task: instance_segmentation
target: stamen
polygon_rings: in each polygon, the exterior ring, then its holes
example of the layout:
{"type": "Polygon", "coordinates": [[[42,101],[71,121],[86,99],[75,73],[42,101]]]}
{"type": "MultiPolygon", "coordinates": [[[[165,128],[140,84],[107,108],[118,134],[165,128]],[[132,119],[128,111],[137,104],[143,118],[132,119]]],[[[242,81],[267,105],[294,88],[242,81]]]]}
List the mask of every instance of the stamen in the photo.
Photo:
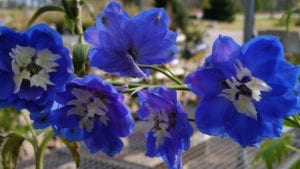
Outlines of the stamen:
{"type": "Polygon", "coordinates": [[[47,90],[47,85],[55,85],[50,79],[49,73],[58,71],[54,68],[59,65],[55,61],[61,57],[53,53],[47,49],[42,49],[44,50],[37,51],[33,48],[29,47],[24,47],[17,45],[15,49],[14,47],[9,54],[12,59],[11,66],[12,64],[12,69],[14,73],[14,80],[15,86],[14,93],[17,93],[20,89],[23,80],[28,80],[30,83],[30,87],[34,86],[44,88],[42,89],[47,90]]]}
{"type": "Polygon", "coordinates": [[[271,91],[272,88],[269,86],[262,80],[258,78],[252,76],[251,71],[247,68],[243,66],[241,62],[237,59],[235,66],[234,64],[236,71],[236,76],[232,76],[232,77],[221,82],[223,87],[224,86],[228,88],[223,88],[222,94],[218,95],[224,97],[232,102],[236,108],[238,112],[255,119],[257,119],[257,112],[255,107],[253,103],[253,101],[257,101],[257,102],[261,100],[261,92],[266,92],[271,91]],[[225,83],[226,85],[223,84],[225,83]]]}
{"type": "Polygon", "coordinates": [[[94,123],[98,118],[102,124],[107,125],[109,120],[108,116],[107,118],[108,107],[104,104],[103,99],[100,98],[92,93],[91,91],[78,88],[74,88],[71,92],[75,99],[71,100],[66,104],[69,105],[76,106],[72,108],[67,112],[67,115],[78,115],[82,117],[82,118],[79,123],[80,123],[80,127],[85,129],[89,132],[93,131],[94,123]]]}

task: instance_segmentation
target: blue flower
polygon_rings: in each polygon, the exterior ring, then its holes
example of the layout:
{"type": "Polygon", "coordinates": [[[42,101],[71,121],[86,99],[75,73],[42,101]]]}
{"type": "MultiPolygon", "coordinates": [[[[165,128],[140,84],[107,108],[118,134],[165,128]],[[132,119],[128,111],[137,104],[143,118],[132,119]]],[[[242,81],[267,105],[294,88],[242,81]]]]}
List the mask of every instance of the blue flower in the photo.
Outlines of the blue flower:
{"type": "Polygon", "coordinates": [[[201,101],[196,111],[196,122],[199,130],[204,133],[212,135],[229,136],[243,147],[250,146],[256,146],[265,138],[279,137],[281,133],[283,118],[291,114],[291,109],[296,105],[296,98],[292,90],[296,84],[299,73],[299,68],[284,60],[283,55],[283,48],[278,38],[271,36],[262,36],[255,38],[244,45],[240,47],[231,37],[220,36],[214,43],[212,55],[207,58],[205,65],[187,76],[186,81],[192,91],[201,97],[201,101]]]}
{"type": "Polygon", "coordinates": [[[147,150],[146,155],[152,157],[161,156],[164,160],[169,166],[169,168],[176,169],[182,168],[182,162],[181,155],[183,150],[187,150],[190,145],[190,138],[193,133],[193,130],[187,119],[187,115],[184,111],[181,105],[177,102],[176,95],[176,91],[171,91],[162,86],[158,88],[151,88],[139,91],[138,94],[138,101],[141,106],[137,113],[141,120],[146,122],[149,129],[147,132],[147,144],[146,142],[147,150]]]}
{"type": "Polygon", "coordinates": [[[45,105],[52,104],[55,93],[64,90],[66,82],[71,78],[73,70],[71,59],[68,49],[64,46],[61,38],[59,34],[48,26],[44,24],[39,24],[32,27],[23,33],[14,31],[8,27],[2,26],[0,28],[0,79],[1,83],[0,94],[1,106],[13,105],[17,109],[27,108],[30,111],[37,112],[42,110],[45,106],[45,105]]]}
{"type": "Polygon", "coordinates": [[[145,78],[149,71],[140,69],[137,64],[144,64],[148,65],[157,64],[164,64],[169,62],[174,59],[177,49],[175,45],[176,35],[177,34],[168,29],[169,18],[166,12],[162,9],[152,9],[142,12],[133,18],[129,17],[127,13],[122,10],[119,4],[112,2],[97,16],[96,26],[88,28],[85,33],[85,39],[92,47],[89,52],[90,64],[107,72],[114,73],[123,76],[145,78]]]}
{"type": "Polygon", "coordinates": [[[62,106],[52,112],[52,122],[55,127],[59,129],[64,137],[69,140],[76,141],[83,140],[92,154],[98,151],[102,151],[111,157],[122,150],[123,144],[120,138],[127,136],[131,133],[134,126],[134,121],[127,107],[123,104],[124,96],[118,93],[112,85],[105,82],[99,77],[95,75],[89,75],[82,78],[75,78],[66,84],[66,91],[58,93],[55,101],[62,106]]]}

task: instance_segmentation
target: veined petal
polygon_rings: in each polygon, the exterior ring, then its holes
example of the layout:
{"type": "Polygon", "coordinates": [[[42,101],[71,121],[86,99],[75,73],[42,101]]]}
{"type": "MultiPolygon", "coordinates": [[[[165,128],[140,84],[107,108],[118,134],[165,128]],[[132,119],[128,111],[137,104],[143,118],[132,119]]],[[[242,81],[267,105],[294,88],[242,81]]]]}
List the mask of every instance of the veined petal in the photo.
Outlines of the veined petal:
{"type": "Polygon", "coordinates": [[[228,77],[232,76],[235,72],[234,64],[236,61],[241,55],[241,46],[236,43],[232,38],[226,36],[222,36],[220,35],[215,41],[213,45],[211,60],[215,68],[220,69],[225,76],[228,77]]]}
{"type": "Polygon", "coordinates": [[[226,78],[218,69],[205,69],[201,68],[196,71],[191,73],[186,77],[185,82],[189,87],[192,91],[200,96],[211,97],[213,97],[220,94],[221,93],[223,88],[224,88],[223,83],[225,82],[226,78]]]}

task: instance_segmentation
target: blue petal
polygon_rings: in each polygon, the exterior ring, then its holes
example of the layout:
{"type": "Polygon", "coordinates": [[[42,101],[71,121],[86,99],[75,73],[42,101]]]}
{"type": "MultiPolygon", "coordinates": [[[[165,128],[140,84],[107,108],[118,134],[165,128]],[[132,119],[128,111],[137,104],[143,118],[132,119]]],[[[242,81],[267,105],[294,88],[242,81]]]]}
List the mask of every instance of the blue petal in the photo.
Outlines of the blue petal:
{"type": "Polygon", "coordinates": [[[196,71],[189,74],[188,75],[185,80],[185,82],[193,92],[197,94],[199,96],[204,97],[202,96],[209,97],[214,97],[218,95],[222,92],[223,88],[222,87],[222,81],[223,83],[226,79],[226,77],[217,69],[205,69],[201,68],[196,71]]]}
{"type": "Polygon", "coordinates": [[[120,152],[123,147],[123,142],[114,134],[109,126],[105,126],[99,123],[100,122],[95,122],[94,128],[91,133],[84,131],[84,133],[83,134],[85,143],[89,149],[91,153],[95,153],[100,150],[104,152],[107,155],[112,157],[113,156],[120,152]]]}
{"type": "Polygon", "coordinates": [[[110,54],[103,50],[94,49],[90,50],[89,55],[91,66],[93,66],[97,67],[106,71],[106,72],[115,73],[121,76],[141,77],[145,78],[146,77],[144,73],[142,71],[136,64],[131,56],[126,53],[122,54],[110,54]]]}
{"type": "Polygon", "coordinates": [[[275,70],[276,70],[275,67],[279,61],[283,59],[283,49],[282,45],[277,37],[271,36],[260,36],[258,37],[253,39],[248,42],[244,45],[242,50],[244,54],[244,57],[240,59],[242,59],[243,64],[251,70],[253,76],[257,77],[261,79],[266,79],[271,78],[270,75],[272,75],[275,70]]]}
{"type": "Polygon", "coordinates": [[[219,135],[223,136],[226,135],[225,125],[228,123],[228,118],[230,117],[231,113],[235,108],[233,104],[228,100],[223,97],[219,96],[218,96],[214,98],[205,99],[205,97],[200,103],[200,104],[197,109],[195,114],[196,122],[198,129],[203,133],[216,136],[219,135]]]}
{"type": "Polygon", "coordinates": [[[49,112],[45,112],[41,113],[32,113],[31,112],[30,117],[33,121],[33,124],[34,128],[39,129],[43,129],[47,127],[51,124],[50,117],[50,116],[49,112]]]}
{"type": "Polygon", "coordinates": [[[46,48],[52,51],[59,51],[63,45],[63,42],[61,37],[60,34],[46,24],[38,24],[28,29],[24,34],[28,37],[28,41],[29,45],[30,46],[38,50],[41,50],[46,48]]]}
{"type": "Polygon", "coordinates": [[[234,65],[236,61],[241,55],[241,48],[231,37],[223,36],[220,35],[218,39],[216,40],[215,41],[213,45],[212,56],[211,60],[215,68],[220,69],[220,71],[222,71],[226,77],[230,77],[235,74],[235,70],[234,65]]]}
{"type": "Polygon", "coordinates": [[[16,47],[16,45],[25,46],[25,40],[21,34],[16,32],[9,28],[4,26],[1,26],[0,29],[0,44],[3,44],[1,45],[0,46],[0,69],[6,71],[10,72],[12,71],[11,66],[11,58],[9,55],[12,49],[16,47]]]}
{"type": "Polygon", "coordinates": [[[97,28],[95,27],[91,27],[87,29],[84,33],[84,37],[87,42],[92,45],[97,47],[100,46],[99,38],[99,34],[97,28]]]}
{"type": "Polygon", "coordinates": [[[81,128],[77,127],[73,128],[63,128],[62,131],[61,131],[65,138],[70,141],[81,141],[83,138],[83,134],[81,128]]]}
{"type": "Polygon", "coordinates": [[[79,126],[80,116],[76,115],[67,115],[67,112],[74,106],[66,106],[52,111],[51,119],[54,125],[58,126],[60,128],[75,128],[75,127],[79,126]]]}
{"type": "Polygon", "coordinates": [[[258,119],[256,120],[250,117],[244,115],[235,111],[232,115],[228,120],[226,127],[228,134],[232,139],[238,143],[243,147],[249,146],[253,146],[260,142],[265,138],[274,137],[278,137],[281,133],[282,120],[278,120],[274,118],[275,119],[271,122],[264,122],[258,115],[258,119]]]}
{"type": "Polygon", "coordinates": [[[290,91],[283,95],[279,96],[269,96],[268,93],[262,94],[262,98],[259,102],[255,103],[257,110],[259,114],[264,121],[271,121],[275,118],[283,118],[288,116],[292,108],[296,105],[297,101],[297,99],[294,94],[290,91]]]}
{"type": "Polygon", "coordinates": [[[7,99],[12,95],[14,88],[15,85],[12,78],[13,75],[10,73],[0,71],[0,80],[1,84],[0,93],[0,100],[7,99]]]}
{"type": "Polygon", "coordinates": [[[40,98],[44,91],[41,87],[30,86],[30,82],[27,80],[23,80],[23,81],[21,85],[20,90],[17,94],[19,98],[27,100],[36,100],[40,98]]]}

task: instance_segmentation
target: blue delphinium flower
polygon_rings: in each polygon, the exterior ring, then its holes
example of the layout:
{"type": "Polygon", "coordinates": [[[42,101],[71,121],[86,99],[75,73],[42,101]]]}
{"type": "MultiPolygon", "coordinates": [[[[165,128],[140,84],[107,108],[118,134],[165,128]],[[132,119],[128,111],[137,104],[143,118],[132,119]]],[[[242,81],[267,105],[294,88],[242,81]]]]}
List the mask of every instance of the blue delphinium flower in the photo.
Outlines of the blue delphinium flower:
{"type": "Polygon", "coordinates": [[[199,130],[204,133],[212,135],[229,136],[243,147],[250,146],[256,146],[265,138],[278,137],[281,133],[283,118],[291,114],[291,109],[296,105],[296,98],[292,91],[296,84],[299,72],[299,68],[284,60],[283,55],[283,48],[278,38],[271,36],[261,36],[253,39],[240,47],[231,37],[220,36],[214,43],[212,55],[207,58],[205,65],[187,76],[186,81],[192,91],[201,97],[201,101],[196,111],[196,122],[199,130]]]}
{"type": "Polygon", "coordinates": [[[70,55],[68,49],[64,46],[60,35],[54,30],[45,24],[39,24],[32,27],[23,33],[14,31],[8,27],[2,26],[0,28],[0,79],[1,83],[0,94],[1,106],[12,105],[17,109],[27,108],[31,111],[36,112],[40,111],[49,104],[52,104],[55,93],[64,90],[66,82],[71,78],[73,69],[70,55]]]}
{"type": "Polygon", "coordinates": [[[190,145],[190,138],[193,132],[193,130],[187,119],[187,115],[184,111],[181,105],[177,101],[176,95],[176,91],[169,90],[164,87],[160,87],[158,88],[151,88],[139,91],[138,94],[138,101],[141,106],[137,113],[141,120],[146,122],[149,129],[147,132],[146,155],[152,157],[156,157],[161,156],[165,162],[169,165],[169,168],[178,169],[182,167],[182,162],[181,155],[183,150],[187,150],[190,145]]]}
{"type": "Polygon", "coordinates": [[[83,140],[92,154],[98,151],[102,151],[108,155],[113,156],[121,150],[123,146],[123,144],[120,137],[128,136],[131,133],[134,126],[134,121],[127,107],[123,103],[124,96],[118,93],[112,85],[105,82],[99,77],[95,75],[89,75],[82,78],[75,78],[66,84],[66,91],[57,94],[56,102],[62,106],[52,112],[52,122],[54,126],[58,128],[66,139],[75,141],[83,140]]]}
{"type": "Polygon", "coordinates": [[[148,65],[155,64],[164,64],[174,59],[177,49],[175,45],[176,35],[177,34],[168,29],[169,18],[166,12],[162,9],[155,8],[143,12],[132,18],[125,12],[121,9],[120,5],[114,2],[110,2],[107,6],[97,17],[96,26],[88,28],[85,33],[85,40],[92,45],[89,55],[91,65],[99,68],[107,72],[114,73],[123,76],[145,78],[149,71],[140,69],[137,64],[144,64],[148,65]]]}

